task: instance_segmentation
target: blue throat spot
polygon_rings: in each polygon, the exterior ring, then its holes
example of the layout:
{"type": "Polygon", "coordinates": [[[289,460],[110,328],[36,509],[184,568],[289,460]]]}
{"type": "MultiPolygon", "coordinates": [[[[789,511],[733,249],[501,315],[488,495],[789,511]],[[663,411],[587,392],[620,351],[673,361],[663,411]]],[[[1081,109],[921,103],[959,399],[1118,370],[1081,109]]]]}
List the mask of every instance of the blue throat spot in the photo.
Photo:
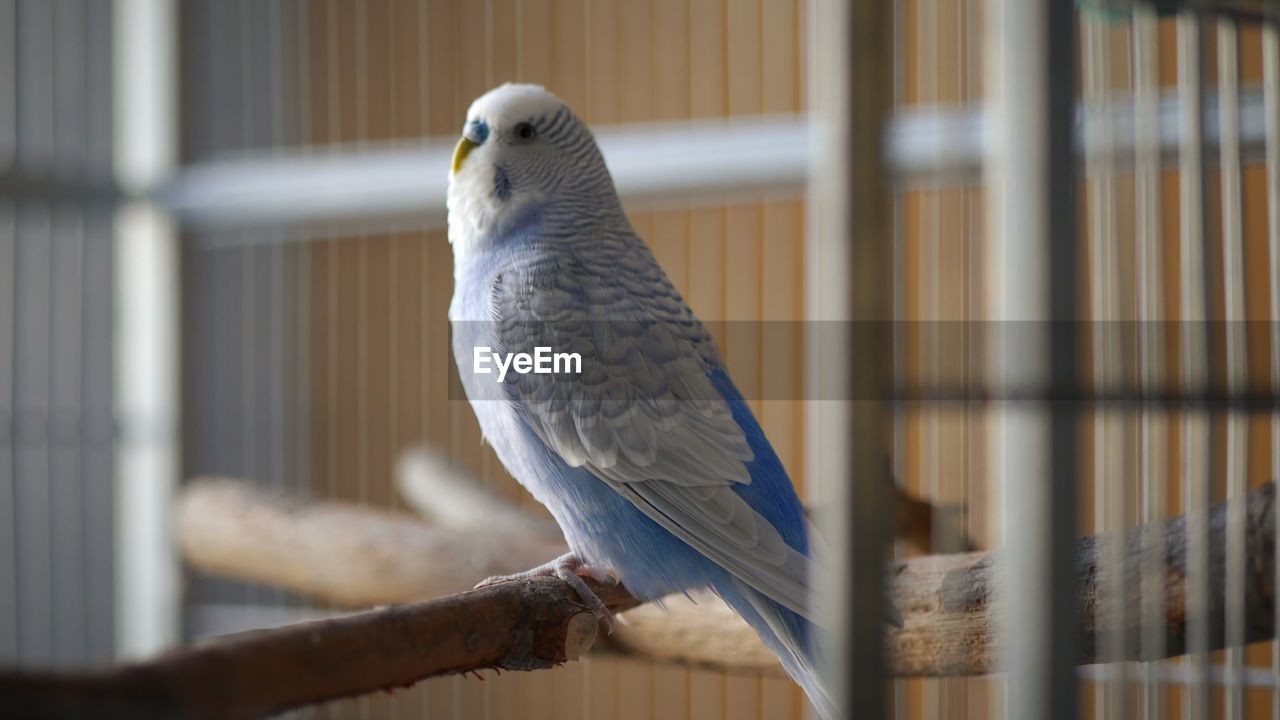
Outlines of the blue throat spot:
{"type": "Polygon", "coordinates": [[[494,193],[497,198],[505,201],[511,196],[511,184],[509,176],[503,167],[499,166],[495,166],[494,187],[494,193]]]}
{"type": "Polygon", "coordinates": [[[483,144],[486,140],[489,134],[489,127],[484,121],[476,119],[469,122],[464,135],[478,145],[483,144]]]}

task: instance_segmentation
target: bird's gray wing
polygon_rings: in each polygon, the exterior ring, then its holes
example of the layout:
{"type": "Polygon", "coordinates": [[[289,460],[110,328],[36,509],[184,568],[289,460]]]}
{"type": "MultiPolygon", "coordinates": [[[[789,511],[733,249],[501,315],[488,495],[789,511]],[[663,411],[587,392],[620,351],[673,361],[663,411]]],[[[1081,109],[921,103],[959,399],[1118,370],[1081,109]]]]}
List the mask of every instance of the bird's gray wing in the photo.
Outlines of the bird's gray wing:
{"type": "Polygon", "coordinates": [[[720,363],[712,341],[651,258],[609,258],[607,254],[599,260],[616,271],[610,285],[594,281],[604,268],[585,268],[573,257],[523,265],[500,274],[491,287],[497,334],[502,352],[532,352],[538,346],[582,356],[582,375],[508,374],[504,384],[509,396],[523,412],[535,433],[570,465],[588,469],[652,519],[753,588],[806,617],[809,582],[814,570],[809,558],[787,545],[777,530],[733,489],[734,484],[752,482],[746,464],[754,457],[746,436],[708,374],[720,363]]]}

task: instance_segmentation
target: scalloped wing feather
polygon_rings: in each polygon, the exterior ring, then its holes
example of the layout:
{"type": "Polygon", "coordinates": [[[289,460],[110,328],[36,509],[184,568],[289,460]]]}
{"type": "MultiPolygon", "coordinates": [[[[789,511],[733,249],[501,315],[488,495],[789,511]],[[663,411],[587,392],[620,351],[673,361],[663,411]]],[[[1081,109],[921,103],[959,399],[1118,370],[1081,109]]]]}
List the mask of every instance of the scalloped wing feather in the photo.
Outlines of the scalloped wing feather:
{"type": "Polygon", "coordinates": [[[530,352],[539,345],[582,355],[583,374],[571,381],[551,375],[509,373],[504,386],[537,435],[570,465],[585,467],[660,525],[747,584],[787,608],[809,618],[808,589],[815,569],[810,558],[790,547],[774,527],[732,488],[752,481],[746,464],[754,458],[751,446],[728,405],[708,376],[721,363],[709,336],[646,251],[643,257],[611,257],[612,273],[626,280],[621,286],[602,287],[589,281],[603,268],[584,268],[576,256],[511,268],[498,275],[491,289],[499,342],[505,352],[530,352]]]}

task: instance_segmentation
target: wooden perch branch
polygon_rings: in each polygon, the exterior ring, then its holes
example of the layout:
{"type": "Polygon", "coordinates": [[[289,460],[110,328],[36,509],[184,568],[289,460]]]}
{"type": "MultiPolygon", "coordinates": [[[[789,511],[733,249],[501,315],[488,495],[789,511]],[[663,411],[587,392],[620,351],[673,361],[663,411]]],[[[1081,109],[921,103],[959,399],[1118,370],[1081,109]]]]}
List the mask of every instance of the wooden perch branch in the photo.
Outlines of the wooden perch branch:
{"type": "MultiPolygon", "coordinates": [[[[177,514],[178,543],[187,562],[198,569],[237,579],[273,585],[317,598],[323,603],[352,608],[417,600],[463,591],[484,578],[526,570],[566,551],[563,541],[537,533],[513,533],[498,525],[480,529],[458,519],[446,527],[424,524],[411,517],[335,502],[306,503],[269,495],[245,483],[223,478],[209,478],[190,483],[181,497],[177,514]]],[[[774,656],[743,621],[716,597],[707,595],[695,605],[682,595],[666,599],[667,611],[646,605],[627,612],[611,639],[611,647],[677,661],[719,666],[729,657],[734,667],[782,672],[774,656]]],[[[447,483],[424,495],[443,505],[452,502],[447,483]]],[[[501,501],[490,496],[488,502],[501,508],[501,501]]]]}
{"type": "Polygon", "coordinates": [[[390,513],[339,502],[306,502],[263,493],[242,482],[224,478],[210,478],[189,483],[178,506],[176,524],[181,552],[191,565],[213,573],[288,589],[323,599],[326,603],[351,608],[408,601],[460,592],[488,576],[520,572],[566,551],[562,538],[510,529],[495,523],[482,529],[427,525],[410,515],[390,513]]]}
{"type": "MultiPolygon", "coordinates": [[[[479,543],[469,530],[442,530],[403,518],[337,504],[290,506],[287,512],[276,509],[247,486],[225,482],[194,484],[184,497],[179,525],[184,553],[191,564],[242,578],[269,581],[331,601],[407,601],[467,585],[485,576],[535,564],[557,553],[561,546],[534,546],[530,536],[511,537],[496,529],[487,534],[504,536],[500,542],[479,543]],[[356,580],[340,581],[336,568],[359,564],[362,555],[377,558],[377,579],[360,569],[356,580]],[[286,537],[299,550],[291,554],[249,551],[286,537]],[[345,519],[340,533],[332,523],[315,521],[336,513],[345,519]],[[441,543],[438,555],[423,552],[431,543],[441,543]],[[405,579],[392,577],[403,568],[410,568],[405,579]],[[458,544],[443,544],[451,532],[458,544]],[[384,522],[395,531],[380,529],[384,522]]],[[[904,628],[889,632],[890,669],[900,676],[976,675],[997,670],[1000,599],[995,571],[999,554],[973,552],[915,558],[891,567],[892,600],[904,616],[904,628]]],[[[1114,619],[1122,615],[1129,659],[1138,659],[1143,618],[1136,609],[1142,607],[1140,571],[1157,551],[1156,565],[1165,568],[1161,583],[1164,616],[1154,619],[1168,656],[1184,653],[1187,621],[1185,597],[1186,520],[1180,517],[1149,529],[1134,528],[1120,538],[1126,544],[1125,598],[1108,598],[1103,580],[1108,535],[1082,539],[1078,551],[1082,662],[1110,661],[1099,638],[1112,636],[1114,619]],[[1129,612],[1112,612],[1118,599],[1129,612]]],[[[661,659],[754,670],[776,668],[776,662],[746,625],[714,597],[695,605],[682,598],[668,598],[668,611],[645,605],[626,613],[610,648],[661,659]]],[[[1273,638],[1274,485],[1251,493],[1246,502],[1246,641],[1273,638]]],[[[1226,505],[1211,510],[1211,633],[1215,648],[1223,646],[1226,505]]]]}
{"type": "MultiPolygon", "coordinates": [[[[597,619],[580,604],[571,588],[557,579],[536,579],[486,588],[448,597],[217,639],[149,661],[89,674],[44,674],[0,673],[0,718],[91,718],[109,719],[190,718],[229,719],[256,718],[323,701],[409,685],[426,677],[491,668],[510,670],[542,670],[578,658],[592,646],[597,634],[597,619]]],[[[599,587],[599,594],[617,608],[634,602],[620,587],[599,587]]]]}

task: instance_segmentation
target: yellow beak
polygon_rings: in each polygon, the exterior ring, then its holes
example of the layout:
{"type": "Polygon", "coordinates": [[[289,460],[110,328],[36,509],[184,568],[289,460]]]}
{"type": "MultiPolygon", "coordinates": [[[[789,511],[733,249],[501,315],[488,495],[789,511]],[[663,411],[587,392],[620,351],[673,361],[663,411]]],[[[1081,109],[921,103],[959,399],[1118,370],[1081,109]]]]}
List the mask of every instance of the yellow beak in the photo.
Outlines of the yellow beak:
{"type": "Polygon", "coordinates": [[[456,174],[462,166],[467,156],[475,148],[480,145],[466,137],[462,137],[458,142],[453,153],[451,174],[456,174]]]}

